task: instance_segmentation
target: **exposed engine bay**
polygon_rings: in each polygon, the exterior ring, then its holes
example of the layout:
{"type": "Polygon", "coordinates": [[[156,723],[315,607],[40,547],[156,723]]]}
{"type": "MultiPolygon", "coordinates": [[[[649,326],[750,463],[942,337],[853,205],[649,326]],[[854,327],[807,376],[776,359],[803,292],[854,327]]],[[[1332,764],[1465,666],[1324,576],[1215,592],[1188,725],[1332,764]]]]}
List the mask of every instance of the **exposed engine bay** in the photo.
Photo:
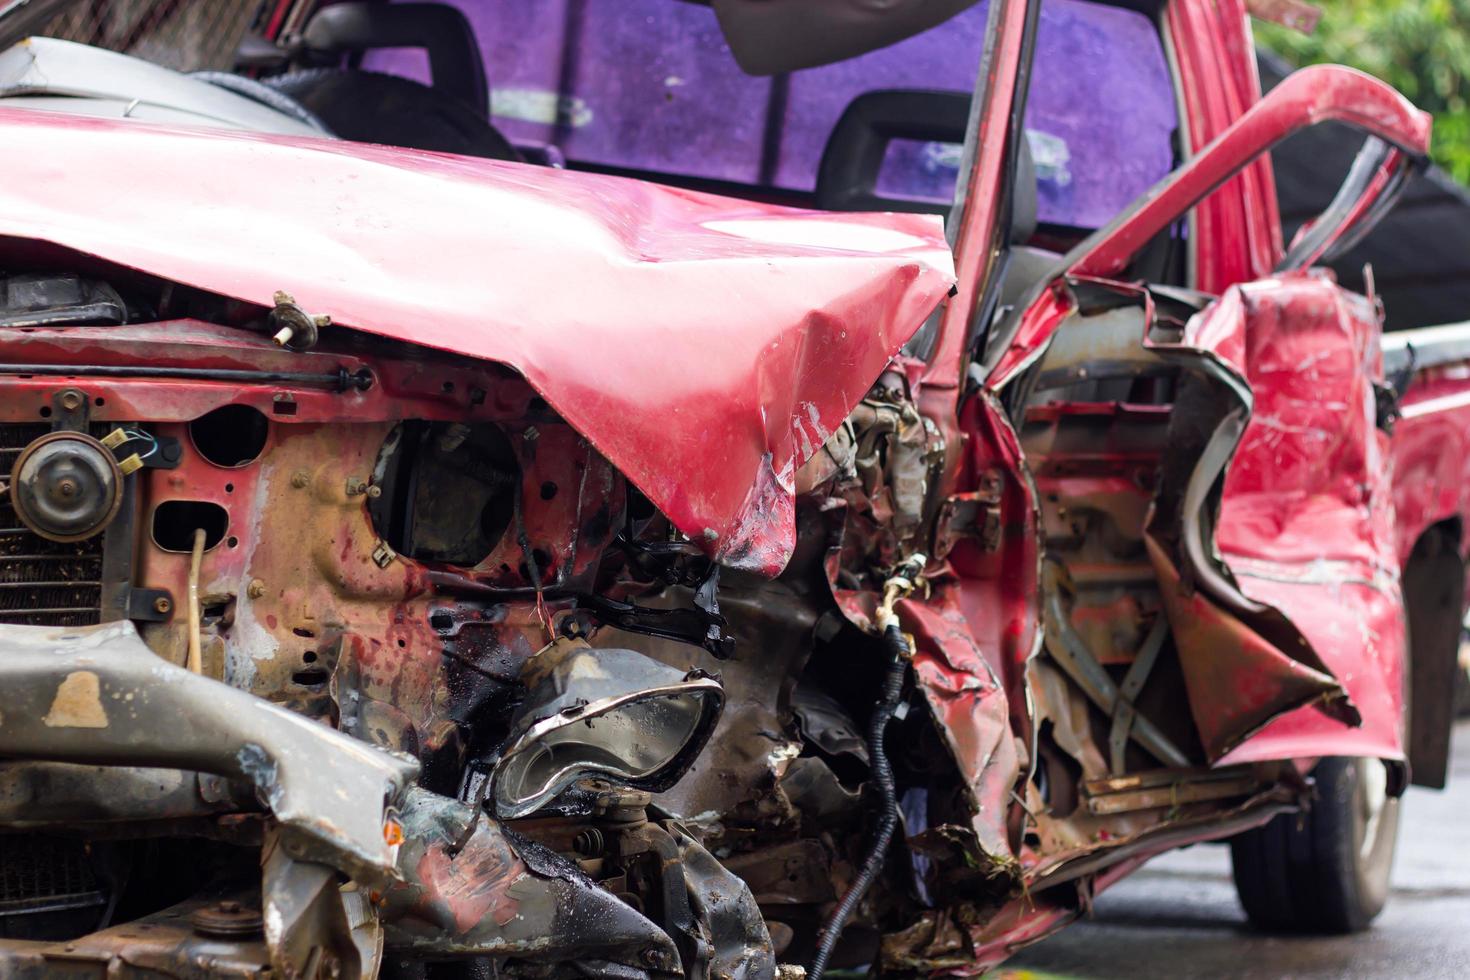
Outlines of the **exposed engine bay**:
{"type": "Polygon", "coordinates": [[[1033,660],[1024,678],[953,642],[960,588],[945,561],[1003,589],[1008,577],[982,572],[1031,521],[1000,470],[930,523],[944,436],[917,409],[901,357],[797,476],[797,546],[776,579],[712,562],[514,372],[330,326],[282,295],[266,310],[143,277],[40,272],[6,278],[7,366],[2,618],[21,675],[0,696],[11,761],[0,766],[6,846],[49,868],[7,899],[6,934],[23,938],[13,961],[42,976],[57,959],[184,976],[206,957],[213,975],[420,976],[398,961],[487,963],[498,975],[773,976],[778,963],[881,963],[896,973],[977,960],[987,934],[1010,943],[1022,882],[1041,885],[1056,918],[1076,913],[1092,886],[1086,856],[1218,816],[1222,800],[1257,822],[1302,792],[1288,765],[1186,774],[1203,753],[1177,704],[1183,689],[1140,538],[1164,416],[1141,407],[1113,415],[1049,402],[1029,410],[1023,436],[1037,467],[1049,660],[1033,660]],[[1034,737],[1012,739],[1009,713],[1030,706],[1034,737]],[[1098,424],[1108,425],[1109,460],[1088,463],[1098,424]],[[77,368],[103,342],[116,363],[77,368]]]}
{"type": "MultiPolygon", "coordinates": [[[[9,277],[11,351],[72,360],[101,340],[151,367],[59,382],[38,374],[8,382],[4,619],[76,647],[74,658],[38,658],[35,690],[8,689],[2,717],[35,721],[36,750],[78,761],[5,763],[9,822],[70,833],[41,839],[95,869],[77,894],[16,896],[35,940],[71,936],[75,923],[104,927],[90,948],[109,957],[146,922],[157,931],[149,956],[186,962],[214,937],[265,935],[213,959],[246,975],[270,962],[287,975],[309,975],[312,956],[349,975],[374,975],[382,936],[354,934],[373,904],[388,925],[388,947],[428,955],[490,954],[534,973],[540,945],[564,957],[568,942],[639,975],[767,975],[852,871],[861,837],[866,749],[853,716],[873,684],[865,665],[837,692],[801,679],[807,663],[875,645],[838,616],[825,582],[826,539],[820,519],[781,580],[724,570],[691,546],[523,381],[504,370],[327,330],[314,350],[286,351],[269,340],[303,311],[284,299],[274,311],[212,310],[259,332],[193,320],[123,325],[136,312],[109,285],[71,275],[9,277]],[[414,883],[343,897],[332,869],[414,883]],[[330,756],[332,728],[385,750],[338,766],[330,756]],[[112,755],[205,772],[82,766],[112,755]],[[267,729],[293,717],[312,719],[315,738],[267,729]],[[336,932],[292,938],[310,925],[291,916],[328,916],[336,932]],[[68,751],[65,736],[101,728],[102,744],[68,751]],[[206,709],[186,696],[204,677],[216,681],[206,709]],[[537,902],[565,927],[529,926],[537,902]],[[24,707],[55,676],[53,704],[24,707]],[[265,863],[264,901],[250,869],[265,863]],[[248,746],[228,757],[230,731],[248,746]]],[[[879,392],[869,414],[888,435],[905,408],[899,391],[879,392]]],[[[208,296],[147,298],[152,303],[210,307],[208,296]]],[[[864,432],[870,467],[883,437],[864,432]]]]}

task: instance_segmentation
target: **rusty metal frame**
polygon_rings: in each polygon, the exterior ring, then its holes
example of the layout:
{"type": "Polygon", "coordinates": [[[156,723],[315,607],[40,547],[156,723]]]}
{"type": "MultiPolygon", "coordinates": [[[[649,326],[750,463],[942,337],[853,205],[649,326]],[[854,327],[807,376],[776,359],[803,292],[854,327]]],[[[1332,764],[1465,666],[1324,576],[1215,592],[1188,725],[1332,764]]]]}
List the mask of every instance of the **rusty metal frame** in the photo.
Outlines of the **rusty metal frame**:
{"type": "MultiPolygon", "coordinates": [[[[1042,586],[1045,596],[1046,648],[1053,658],[1090,700],[1115,721],[1114,733],[1116,737],[1119,706],[1127,702],[1119,687],[1097,662],[1082,639],[1073,628],[1061,602],[1062,586],[1060,565],[1048,560],[1044,565],[1042,586]]],[[[1132,717],[1124,731],[1159,761],[1176,768],[1187,768],[1192,765],[1189,759],[1152,721],[1132,710],[1132,717]]],[[[1118,770],[1121,753],[1114,750],[1113,769],[1118,770]]]]}
{"type": "Polygon", "coordinates": [[[1168,633],[1167,619],[1161,614],[1155,621],[1152,628],[1139,649],[1120,686],[1120,693],[1114,708],[1109,739],[1110,768],[1113,773],[1119,774],[1125,771],[1125,751],[1138,715],[1134,704],[1153,669],[1168,633]]]}

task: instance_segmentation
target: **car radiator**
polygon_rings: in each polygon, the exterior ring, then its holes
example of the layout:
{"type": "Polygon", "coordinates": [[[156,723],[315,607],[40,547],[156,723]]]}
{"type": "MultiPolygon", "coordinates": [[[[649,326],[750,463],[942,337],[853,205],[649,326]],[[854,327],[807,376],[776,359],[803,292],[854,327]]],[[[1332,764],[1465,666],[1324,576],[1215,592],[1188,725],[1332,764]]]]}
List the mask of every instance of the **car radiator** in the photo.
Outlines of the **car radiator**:
{"type": "MultiPolygon", "coordinates": [[[[71,626],[97,624],[102,618],[103,599],[104,538],[103,534],[77,543],[56,543],[32,532],[20,522],[7,494],[0,498],[0,624],[71,626]]],[[[0,471],[6,483],[16,460],[28,443],[52,430],[49,424],[0,423],[0,471]]]]}

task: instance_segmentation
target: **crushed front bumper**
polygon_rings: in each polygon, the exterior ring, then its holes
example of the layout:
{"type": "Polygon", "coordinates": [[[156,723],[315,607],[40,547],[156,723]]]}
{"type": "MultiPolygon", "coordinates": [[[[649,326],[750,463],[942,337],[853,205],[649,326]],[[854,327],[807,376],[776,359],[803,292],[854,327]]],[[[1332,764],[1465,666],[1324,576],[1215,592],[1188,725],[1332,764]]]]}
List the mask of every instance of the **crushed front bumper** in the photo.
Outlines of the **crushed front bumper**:
{"type": "Polygon", "coordinates": [[[151,653],[128,622],[81,628],[0,626],[0,758],[0,823],[0,831],[39,827],[81,834],[108,823],[189,818],[215,821],[215,832],[261,845],[260,930],[226,941],[194,900],[66,943],[0,941],[0,976],[256,976],[271,968],[280,976],[374,977],[388,948],[421,957],[486,956],[529,962],[595,960],[621,976],[683,976],[680,954],[669,934],[555,853],[521,841],[476,808],[416,787],[417,761],[367,744],[226,685],[171,665],[151,653]],[[241,817],[241,800],[255,815],[241,817]]]}

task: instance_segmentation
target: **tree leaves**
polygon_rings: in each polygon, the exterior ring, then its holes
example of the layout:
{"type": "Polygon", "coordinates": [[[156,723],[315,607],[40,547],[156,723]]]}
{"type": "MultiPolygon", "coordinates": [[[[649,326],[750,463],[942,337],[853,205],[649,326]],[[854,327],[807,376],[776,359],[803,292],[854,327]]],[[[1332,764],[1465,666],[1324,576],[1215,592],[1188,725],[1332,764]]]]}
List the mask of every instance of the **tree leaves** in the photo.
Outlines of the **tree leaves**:
{"type": "Polygon", "coordinates": [[[1323,16],[1314,34],[1307,36],[1270,24],[1256,23],[1256,40],[1298,66],[1317,63],[1337,63],[1350,65],[1386,80],[1419,106],[1436,116],[1431,152],[1435,161],[1462,183],[1470,183],[1470,13],[1470,0],[1325,0],[1323,16]]]}

